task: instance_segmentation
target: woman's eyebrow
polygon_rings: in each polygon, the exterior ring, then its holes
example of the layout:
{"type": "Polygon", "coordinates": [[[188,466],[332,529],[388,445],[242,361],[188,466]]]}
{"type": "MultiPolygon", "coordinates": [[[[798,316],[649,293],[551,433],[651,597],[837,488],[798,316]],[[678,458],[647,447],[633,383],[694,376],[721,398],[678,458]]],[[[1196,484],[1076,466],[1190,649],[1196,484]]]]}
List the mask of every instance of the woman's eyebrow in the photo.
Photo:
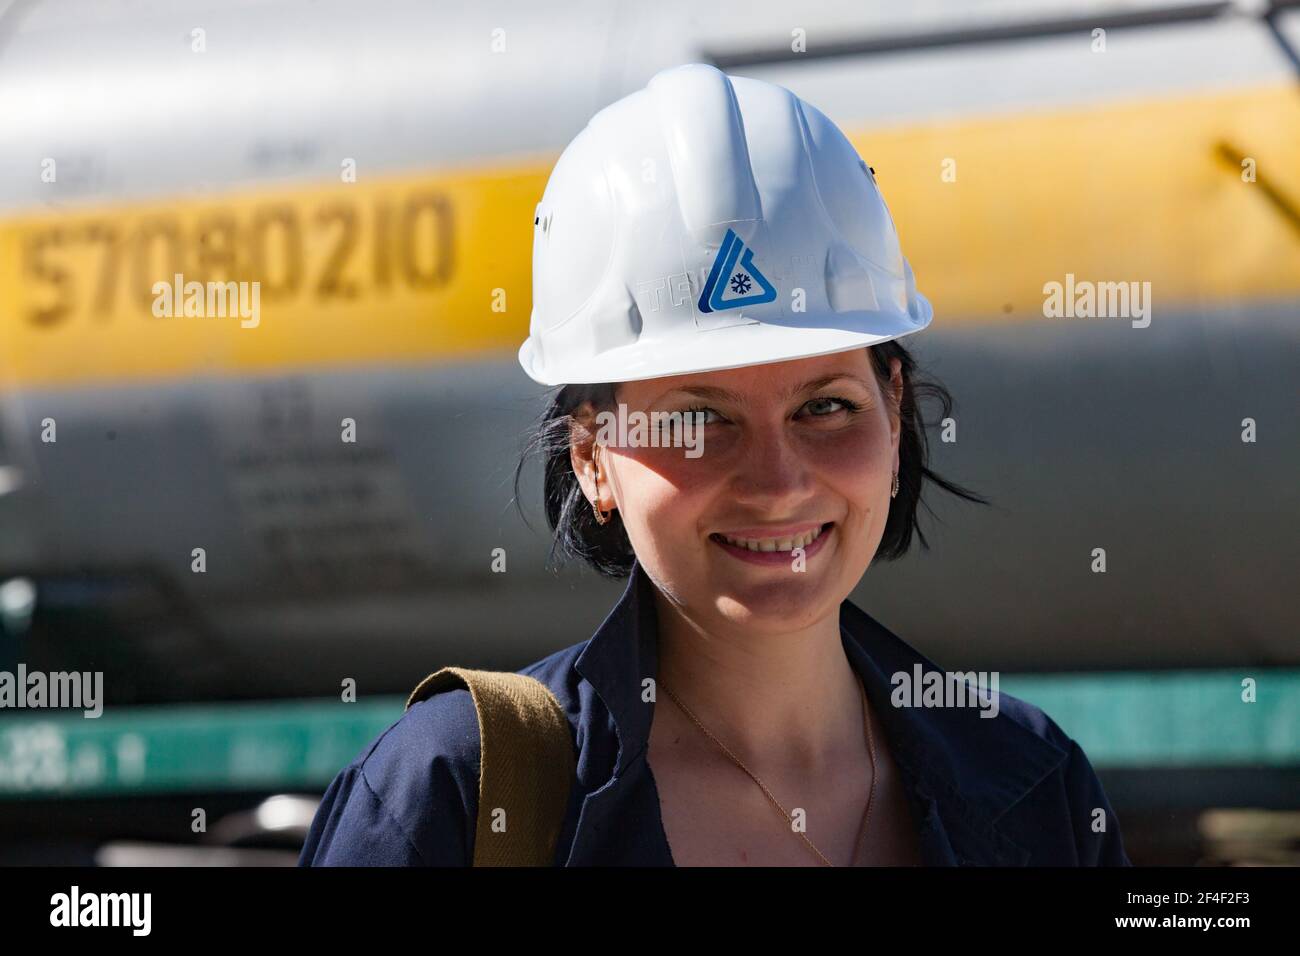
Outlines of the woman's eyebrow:
{"type": "Polygon", "coordinates": [[[807,391],[813,391],[838,381],[845,380],[853,382],[871,392],[871,384],[859,376],[848,372],[836,372],[807,382],[795,388],[789,392],[784,397],[789,398],[807,391]]]}
{"type": "MultiPolygon", "coordinates": [[[[654,404],[675,393],[682,393],[709,400],[729,401],[738,404],[743,404],[745,398],[738,393],[721,387],[699,385],[701,386],[682,386],[671,388],[654,400],[654,404]]],[[[851,381],[870,391],[870,385],[859,376],[848,372],[835,372],[797,385],[780,396],[784,400],[806,392],[815,390],[837,381],[844,380],[851,381]]]]}

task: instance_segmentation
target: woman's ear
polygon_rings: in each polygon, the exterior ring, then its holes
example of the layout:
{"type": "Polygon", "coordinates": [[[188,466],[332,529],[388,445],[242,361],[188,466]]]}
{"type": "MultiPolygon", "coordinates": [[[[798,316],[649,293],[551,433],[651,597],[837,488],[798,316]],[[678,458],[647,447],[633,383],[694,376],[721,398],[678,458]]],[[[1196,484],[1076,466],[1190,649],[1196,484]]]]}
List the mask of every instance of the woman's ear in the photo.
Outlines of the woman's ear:
{"type": "Polygon", "coordinates": [[[594,414],[590,403],[585,403],[573,412],[573,421],[570,431],[570,458],[573,471],[588,502],[597,502],[602,511],[612,510],[613,505],[606,472],[604,448],[597,442],[593,427],[594,414]]]}
{"type": "Polygon", "coordinates": [[[592,417],[592,409],[590,403],[584,403],[573,411],[570,429],[570,453],[571,465],[585,497],[591,501],[596,493],[595,464],[594,460],[595,446],[594,435],[589,427],[592,417]]]}
{"type": "MultiPolygon", "coordinates": [[[[904,392],[904,384],[901,370],[902,366],[901,359],[895,356],[890,359],[890,384],[888,397],[891,426],[891,442],[897,459],[898,447],[901,434],[901,404],[904,392]]],[[[895,471],[899,470],[896,460],[895,471]]]]}

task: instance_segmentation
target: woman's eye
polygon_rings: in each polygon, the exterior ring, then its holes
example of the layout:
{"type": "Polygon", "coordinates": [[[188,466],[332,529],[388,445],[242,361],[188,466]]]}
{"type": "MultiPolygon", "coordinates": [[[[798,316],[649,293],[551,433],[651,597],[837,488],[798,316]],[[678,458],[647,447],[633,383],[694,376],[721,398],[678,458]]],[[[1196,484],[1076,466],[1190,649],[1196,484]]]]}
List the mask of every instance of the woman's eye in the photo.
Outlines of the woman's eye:
{"type": "Polygon", "coordinates": [[[697,406],[683,410],[683,418],[689,418],[695,425],[700,425],[723,421],[724,420],[721,415],[711,408],[702,406],[697,406]]]}
{"type": "Polygon", "coordinates": [[[824,417],[842,410],[847,411],[857,411],[857,405],[847,400],[833,397],[823,397],[808,401],[803,408],[810,410],[813,417],[824,417]]]}

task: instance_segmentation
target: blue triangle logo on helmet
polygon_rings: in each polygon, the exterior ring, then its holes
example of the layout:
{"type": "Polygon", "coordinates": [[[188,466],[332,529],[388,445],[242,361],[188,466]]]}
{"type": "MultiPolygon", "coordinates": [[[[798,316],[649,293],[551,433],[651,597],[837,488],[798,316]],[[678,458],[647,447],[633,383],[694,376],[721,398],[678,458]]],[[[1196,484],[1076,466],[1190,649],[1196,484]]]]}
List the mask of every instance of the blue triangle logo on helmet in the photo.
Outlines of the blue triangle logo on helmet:
{"type": "Polygon", "coordinates": [[[698,309],[704,313],[731,309],[774,301],[776,297],[776,289],[753,264],[753,250],[748,248],[733,230],[728,228],[698,301],[698,309]]]}

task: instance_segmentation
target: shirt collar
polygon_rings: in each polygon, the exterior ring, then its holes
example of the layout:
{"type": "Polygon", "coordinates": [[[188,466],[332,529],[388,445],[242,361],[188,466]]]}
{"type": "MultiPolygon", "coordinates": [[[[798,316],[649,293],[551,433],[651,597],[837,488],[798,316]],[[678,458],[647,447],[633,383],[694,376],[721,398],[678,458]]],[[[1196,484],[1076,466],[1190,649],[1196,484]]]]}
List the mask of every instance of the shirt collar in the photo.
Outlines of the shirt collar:
{"type": "Polygon", "coordinates": [[[592,637],[573,665],[575,670],[592,685],[612,716],[619,744],[615,775],[621,775],[629,764],[648,748],[652,710],[641,701],[641,689],[646,678],[657,679],[657,612],[654,600],[654,585],[635,559],[622,596],[592,637]]]}
{"type": "MultiPolygon", "coordinates": [[[[956,708],[899,708],[891,705],[892,674],[912,672],[918,662],[925,672],[940,669],[847,599],[840,609],[841,633],[847,655],[864,684],[875,713],[881,721],[924,831],[940,830],[939,845],[956,847],[960,863],[961,847],[968,847],[967,857],[979,855],[1014,862],[1026,856],[1024,850],[996,831],[996,822],[1063,761],[1066,753],[1001,711],[995,718],[976,718],[956,708]]],[[[643,756],[648,746],[652,711],[642,700],[643,680],[657,677],[657,616],[653,583],[635,559],[623,595],[575,661],[575,670],[592,685],[612,716],[619,745],[614,778],[643,756]]]]}

